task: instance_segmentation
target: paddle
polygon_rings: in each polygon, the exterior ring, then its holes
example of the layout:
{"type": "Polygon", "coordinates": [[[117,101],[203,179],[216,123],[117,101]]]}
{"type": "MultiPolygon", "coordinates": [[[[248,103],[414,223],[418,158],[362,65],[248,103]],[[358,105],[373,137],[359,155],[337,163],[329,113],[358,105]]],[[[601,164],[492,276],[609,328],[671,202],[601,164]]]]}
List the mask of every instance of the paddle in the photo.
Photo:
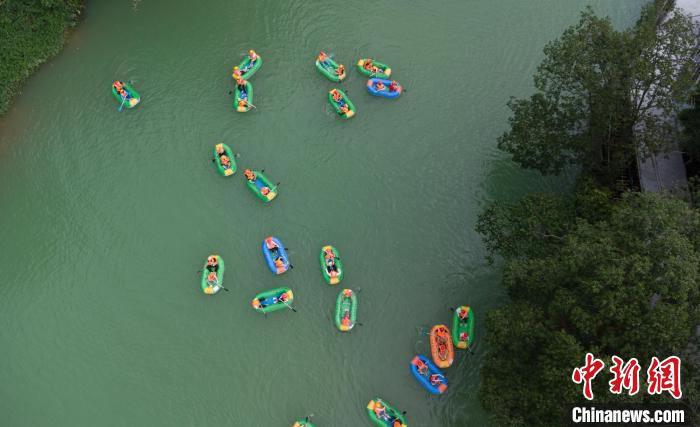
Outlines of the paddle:
{"type": "Polygon", "coordinates": [[[292,307],[285,301],[279,300],[281,302],[289,308],[294,312],[296,313],[298,311],[292,307]]]}
{"type": "Polygon", "coordinates": [[[125,101],[126,103],[127,97],[125,94],[124,96],[122,96],[123,99],[121,104],[118,110],[118,112],[121,112],[123,108],[125,101]]]}
{"type": "Polygon", "coordinates": [[[309,422],[310,420],[314,415],[312,412],[311,414],[310,414],[306,417],[305,418],[305,422],[309,422]]]}

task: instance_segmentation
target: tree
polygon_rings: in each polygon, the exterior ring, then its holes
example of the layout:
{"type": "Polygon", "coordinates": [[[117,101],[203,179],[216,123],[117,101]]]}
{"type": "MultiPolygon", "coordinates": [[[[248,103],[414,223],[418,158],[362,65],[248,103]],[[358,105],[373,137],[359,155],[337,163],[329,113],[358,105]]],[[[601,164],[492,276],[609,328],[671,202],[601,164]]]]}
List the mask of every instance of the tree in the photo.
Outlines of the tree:
{"type": "MultiPolygon", "coordinates": [[[[609,192],[583,182],[574,196],[531,195],[514,205],[493,204],[480,216],[477,228],[484,236],[488,248],[504,258],[503,283],[513,302],[487,315],[487,339],[491,349],[482,368],[481,401],[504,425],[562,425],[567,420],[566,404],[580,400],[580,388],[569,380],[573,368],[580,365],[584,353],[589,351],[609,362],[612,354],[627,359],[636,356],[645,367],[653,354],[663,358],[684,352],[700,321],[700,213],[681,201],[656,194],[625,193],[620,200],[611,199],[609,192]]],[[[604,374],[597,381],[596,403],[617,399],[608,393],[604,374]]],[[[684,382],[692,388],[697,382],[692,367],[685,365],[684,382]]],[[[641,394],[634,399],[647,401],[652,398],[641,394]]]]}
{"type": "Polygon", "coordinates": [[[690,107],[681,111],[679,118],[683,126],[681,137],[681,145],[683,149],[694,162],[700,162],[700,87],[698,87],[690,99],[690,107]]]}
{"type": "Polygon", "coordinates": [[[567,29],[560,38],[546,45],[544,49],[545,58],[534,76],[535,93],[529,99],[511,99],[508,105],[514,114],[510,119],[510,129],[499,138],[499,148],[509,152],[522,167],[536,169],[545,174],[557,174],[570,165],[581,166],[604,184],[611,184],[630,162],[636,150],[660,151],[668,143],[671,129],[668,118],[677,111],[679,102],[687,92],[696,44],[692,19],[676,11],[668,19],[657,25],[656,9],[653,4],[644,9],[637,24],[623,33],[614,29],[610,20],[596,17],[590,8],[583,12],[579,23],[567,29]]]}

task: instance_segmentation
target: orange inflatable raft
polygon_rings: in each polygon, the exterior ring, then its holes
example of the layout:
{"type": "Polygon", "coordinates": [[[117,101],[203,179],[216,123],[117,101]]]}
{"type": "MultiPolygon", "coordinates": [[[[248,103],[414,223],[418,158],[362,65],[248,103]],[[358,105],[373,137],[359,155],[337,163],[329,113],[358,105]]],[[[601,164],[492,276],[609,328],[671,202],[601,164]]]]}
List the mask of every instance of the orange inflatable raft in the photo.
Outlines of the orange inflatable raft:
{"type": "Polygon", "coordinates": [[[454,349],[449,329],[444,325],[436,325],[431,329],[430,338],[430,342],[432,358],[436,366],[440,368],[448,368],[452,365],[454,358],[454,349]]]}

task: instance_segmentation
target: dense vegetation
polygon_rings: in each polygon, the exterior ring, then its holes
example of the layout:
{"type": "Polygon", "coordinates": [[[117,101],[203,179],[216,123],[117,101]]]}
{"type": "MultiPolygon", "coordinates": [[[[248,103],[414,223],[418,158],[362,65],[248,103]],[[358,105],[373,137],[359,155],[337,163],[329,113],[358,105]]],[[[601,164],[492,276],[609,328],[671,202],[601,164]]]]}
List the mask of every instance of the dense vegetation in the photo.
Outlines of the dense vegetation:
{"type": "Polygon", "coordinates": [[[674,401],[666,395],[650,397],[644,390],[633,397],[612,395],[607,391],[612,354],[626,359],[637,357],[642,366],[640,385],[645,387],[646,369],[652,356],[679,355],[683,361],[683,403],[698,415],[700,366],[696,328],[700,321],[700,212],[683,200],[664,194],[635,193],[619,185],[619,177],[634,164],[635,151],[662,151],[674,135],[671,121],[691,92],[692,57],[698,44],[690,18],[677,14],[663,22],[653,4],[644,9],[636,25],[625,31],[616,31],[609,20],[597,17],[589,10],[582,13],[581,21],[545,47],[545,58],[534,76],[536,91],[529,99],[512,99],[509,104],[513,112],[509,130],[499,139],[499,147],[512,155],[519,165],[553,175],[574,165],[580,172],[573,194],[530,194],[514,205],[494,202],[481,214],[477,226],[493,261],[497,255],[504,261],[503,282],[512,302],[487,314],[486,324],[489,347],[482,370],[481,401],[500,425],[567,425],[570,420],[567,405],[582,401],[581,386],[571,382],[572,369],[582,365],[587,351],[606,361],[606,369],[594,380],[595,405],[607,402],[674,401]]]}
{"type": "Polygon", "coordinates": [[[42,63],[58,53],[64,42],[66,29],[75,24],[82,10],[83,0],[0,0],[0,116],[8,109],[10,102],[19,89],[24,80],[42,63]]]}

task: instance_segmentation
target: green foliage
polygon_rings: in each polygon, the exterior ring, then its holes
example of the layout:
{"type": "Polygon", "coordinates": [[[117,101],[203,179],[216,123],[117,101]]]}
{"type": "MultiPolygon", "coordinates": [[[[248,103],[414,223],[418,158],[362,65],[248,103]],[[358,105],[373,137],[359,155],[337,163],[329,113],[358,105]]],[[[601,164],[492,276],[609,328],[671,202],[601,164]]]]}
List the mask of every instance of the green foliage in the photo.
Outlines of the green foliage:
{"type": "Polygon", "coordinates": [[[643,11],[638,23],[629,30],[621,32],[614,29],[610,20],[597,17],[589,8],[582,13],[579,23],[567,29],[560,38],[548,44],[544,49],[545,57],[534,77],[536,93],[527,99],[511,99],[509,106],[513,112],[509,130],[499,138],[499,147],[513,155],[514,161],[526,168],[536,169],[545,174],[559,174],[567,165],[579,165],[601,183],[609,184],[615,181],[634,156],[635,150],[659,151],[671,137],[671,124],[666,118],[677,112],[677,104],[685,95],[691,83],[690,78],[696,40],[690,17],[677,13],[657,26],[656,9],[651,5],[643,11]]]}
{"type": "Polygon", "coordinates": [[[681,144],[682,148],[693,161],[700,163],[700,87],[698,87],[690,98],[690,107],[681,111],[679,118],[682,124],[683,128],[681,136],[681,144]]]}
{"type": "Polygon", "coordinates": [[[83,0],[6,0],[0,2],[0,115],[6,111],[12,98],[16,93],[24,80],[43,62],[58,53],[64,42],[64,35],[67,27],[74,24],[82,9],[83,0]]]}
{"type": "MultiPolygon", "coordinates": [[[[503,281],[513,302],[487,315],[487,337],[491,350],[482,369],[481,402],[505,425],[563,425],[566,419],[565,404],[580,399],[580,387],[569,380],[573,368],[582,364],[584,352],[590,351],[607,361],[613,354],[625,358],[638,357],[645,368],[651,355],[663,357],[684,352],[700,321],[700,213],[681,201],[656,194],[625,193],[617,202],[611,199],[608,192],[583,181],[574,196],[531,195],[514,205],[493,204],[480,218],[478,229],[484,236],[488,248],[502,256],[505,262],[503,281]]],[[[607,392],[607,377],[603,374],[598,378],[596,402],[618,399],[607,392]]],[[[695,394],[692,368],[686,367],[684,377],[695,394]]]]}

